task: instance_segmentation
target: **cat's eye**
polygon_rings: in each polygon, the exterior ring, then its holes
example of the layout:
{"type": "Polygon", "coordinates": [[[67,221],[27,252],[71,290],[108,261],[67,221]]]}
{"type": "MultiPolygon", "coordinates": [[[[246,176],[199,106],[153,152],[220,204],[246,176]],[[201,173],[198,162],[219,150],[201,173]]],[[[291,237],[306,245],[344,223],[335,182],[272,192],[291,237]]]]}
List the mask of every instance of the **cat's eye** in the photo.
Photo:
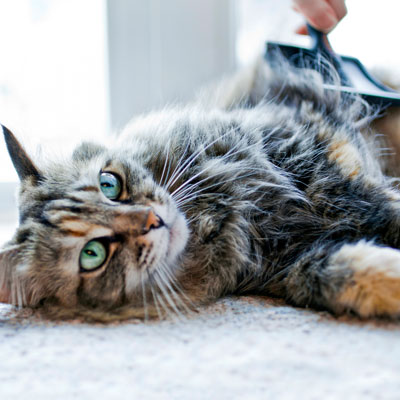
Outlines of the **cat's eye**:
{"type": "Polygon", "coordinates": [[[80,266],[81,270],[86,271],[91,271],[96,269],[103,265],[107,257],[107,249],[105,245],[101,241],[97,240],[92,240],[87,243],[82,250],[80,256],[80,266]]]}
{"type": "Polygon", "coordinates": [[[111,200],[116,200],[120,196],[121,190],[121,183],[119,177],[118,177],[114,174],[107,172],[104,172],[100,173],[100,186],[101,190],[106,197],[111,200]]]}

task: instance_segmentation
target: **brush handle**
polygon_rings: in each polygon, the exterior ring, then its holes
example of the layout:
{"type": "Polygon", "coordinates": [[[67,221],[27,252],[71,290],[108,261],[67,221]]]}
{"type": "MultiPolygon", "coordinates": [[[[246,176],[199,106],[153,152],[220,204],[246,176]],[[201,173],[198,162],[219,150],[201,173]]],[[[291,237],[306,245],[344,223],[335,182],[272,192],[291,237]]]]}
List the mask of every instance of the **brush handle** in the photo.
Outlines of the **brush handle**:
{"type": "Polygon", "coordinates": [[[312,46],[311,51],[316,53],[316,55],[320,54],[332,64],[340,77],[342,84],[348,86],[351,82],[343,70],[342,66],[342,62],[340,58],[333,50],[330,44],[326,34],[316,29],[307,23],[308,32],[312,40],[312,46]]]}
{"type": "Polygon", "coordinates": [[[312,50],[316,52],[327,53],[328,55],[336,57],[336,56],[329,42],[326,34],[316,29],[309,24],[307,24],[307,28],[309,35],[311,38],[313,43],[312,44],[312,50]]]}

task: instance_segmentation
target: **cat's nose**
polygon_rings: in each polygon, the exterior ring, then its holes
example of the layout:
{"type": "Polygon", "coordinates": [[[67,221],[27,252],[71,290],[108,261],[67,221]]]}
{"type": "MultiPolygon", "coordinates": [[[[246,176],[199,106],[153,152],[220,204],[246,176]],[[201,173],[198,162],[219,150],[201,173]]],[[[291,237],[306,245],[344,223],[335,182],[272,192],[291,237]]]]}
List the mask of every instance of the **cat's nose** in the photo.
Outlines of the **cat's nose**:
{"type": "Polygon", "coordinates": [[[160,228],[165,225],[161,217],[157,215],[153,208],[149,207],[134,207],[132,210],[132,208],[116,211],[113,222],[113,229],[118,233],[129,233],[129,235],[137,236],[141,236],[145,235],[152,230],[160,228]]]}
{"type": "Polygon", "coordinates": [[[143,234],[147,234],[150,230],[155,229],[162,228],[160,227],[164,226],[164,222],[161,217],[156,214],[153,209],[150,208],[148,211],[144,226],[143,227],[143,234]]]}

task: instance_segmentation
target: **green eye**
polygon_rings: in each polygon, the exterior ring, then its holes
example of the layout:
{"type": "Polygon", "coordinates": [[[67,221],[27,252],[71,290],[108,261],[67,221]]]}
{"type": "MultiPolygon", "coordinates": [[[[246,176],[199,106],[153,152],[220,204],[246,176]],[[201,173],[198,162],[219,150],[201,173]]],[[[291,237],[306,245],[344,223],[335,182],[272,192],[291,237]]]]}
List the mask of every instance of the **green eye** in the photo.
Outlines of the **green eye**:
{"type": "Polygon", "coordinates": [[[114,200],[118,198],[120,194],[121,190],[121,186],[120,179],[115,175],[111,173],[106,172],[102,172],[100,175],[100,186],[101,190],[105,196],[109,199],[114,200]]]}
{"type": "Polygon", "coordinates": [[[100,241],[96,240],[91,240],[93,241],[88,242],[82,250],[80,256],[80,266],[82,270],[89,271],[93,270],[99,267],[103,264],[106,259],[107,255],[107,251],[105,246],[100,241]]]}

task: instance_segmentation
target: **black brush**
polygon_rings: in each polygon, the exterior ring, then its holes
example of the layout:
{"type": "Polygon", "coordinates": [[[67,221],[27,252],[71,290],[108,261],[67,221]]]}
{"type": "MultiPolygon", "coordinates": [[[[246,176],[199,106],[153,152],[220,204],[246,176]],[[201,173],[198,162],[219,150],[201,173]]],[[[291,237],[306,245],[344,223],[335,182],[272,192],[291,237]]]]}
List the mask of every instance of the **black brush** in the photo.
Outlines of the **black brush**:
{"type": "Polygon", "coordinates": [[[334,53],[325,34],[308,25],[307,26],[308,31],[312,39],[312,44],[311,48],[283,44],[275,42],[267,42],[265,59],[273,66],[276,60],[283,56],[294,66],[300,68],[311,68],[316,69],[322,73],[326,79],[324,87],[328,89],[341,91],[347,93],[352,93],[361,95],[368,103],[383,106],[400,106],[400,93],[386,86],[370,75],[361,62],[356,58],[345,56],[340,56],[334,53]],[[335,84],[331,78],[330,69],[332,67],[323,68],[329,64],[334,67],[340,78],[340,84],[335,84]]]}

